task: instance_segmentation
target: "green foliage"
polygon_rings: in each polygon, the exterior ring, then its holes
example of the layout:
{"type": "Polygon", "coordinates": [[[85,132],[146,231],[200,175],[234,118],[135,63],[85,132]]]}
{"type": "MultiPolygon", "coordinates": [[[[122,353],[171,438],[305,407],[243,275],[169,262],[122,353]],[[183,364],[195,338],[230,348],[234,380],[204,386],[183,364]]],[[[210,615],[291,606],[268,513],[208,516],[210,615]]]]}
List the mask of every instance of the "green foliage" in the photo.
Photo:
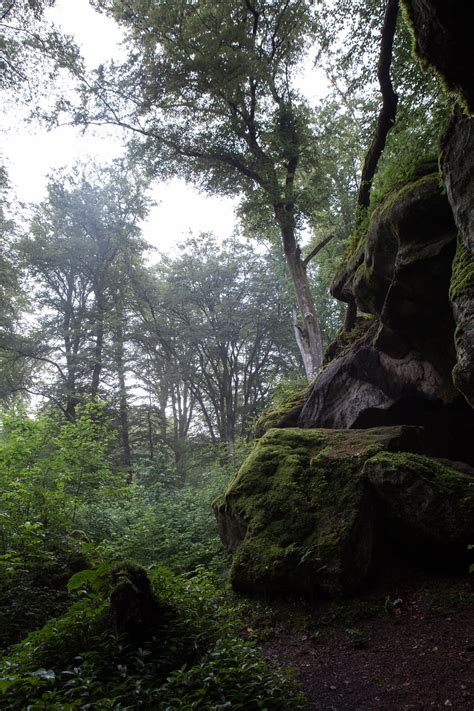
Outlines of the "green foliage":
{"type": "Polygon", "coordinates": [[[176,572],[188,571],[200,565],[219,571],[225,566],[226,556],[217,535],[216,525],[210,504],[227,483],[229,474],[215,471],[201,477],[199,484],[188,484],[180,489],[167,489],[163,486],[155,485],[150,492],[141,485],[133,485],[128,488],[126,497],[115,505],[103,503],[89,510],[89,530],[100,544],[101,553],[110,560],[132,559],[144,565],[158,564],[168,566],[176,572]]]}
{"type": "Polygon", "coordinates": [[[86,565],[84,554],[86,536],[78,530],[87,507],[105,498],[112,500],[120,495],[121,478],[112,474],[108,462],[108,448],[111,437],[102,404],[92,403],[79,409],[75,422],[55,420],[44,414],[32,419],[19,409],[2,417],[0,444],[0,484],[3,494],[0,504],[0,618],[3,632],[2,646],[8,644],[32,628],[41,624],[65,604],[64,582],[74,569],[86,565]]]}
{"type": "Polygon", "coordinates": [[[41,630],[32,634],[16,648],[10,658],[3,661],[0,689],[15,709],[34,703],[34,708],[77,708],[120,709],[141,707],[159,709],[218,709],[222,708],[269,709],[302,708],[301,699],[287,674],[270,669],[253,646],[238,639],[230,624],[218,616],[219,595],[209,573],[199,570],[191,577],[176,577],[165,569],[156,569],[152,576],[154,592],[165,615],[154,637],[142,647],[127,646],[112,628],[107,597],[110,591],[110,575],[107,580],[100,572],[101,584],[94,584],[94,573],[88,575],[95,588],[93,596],[86,592],[62,617],[51,621],[41,630]]]}

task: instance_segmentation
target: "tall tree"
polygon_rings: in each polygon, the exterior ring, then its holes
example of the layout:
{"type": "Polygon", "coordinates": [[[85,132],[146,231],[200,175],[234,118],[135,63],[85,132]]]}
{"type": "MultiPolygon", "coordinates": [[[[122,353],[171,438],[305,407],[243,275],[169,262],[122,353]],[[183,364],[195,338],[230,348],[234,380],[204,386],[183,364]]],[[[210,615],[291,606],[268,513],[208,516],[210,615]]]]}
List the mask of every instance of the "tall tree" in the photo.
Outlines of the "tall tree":
{"type": "Polygon", "coordinates": [[[114,122],[135,132],[133,148],[145,158],[152,174],[164,176],[176,173],[212,192],[240,194],[255,202],[255,192],[278,226],[285,257],[294,287],[300,315],[300,344],[309,378],[321,367],[323,353],[320,326],[307,276],[309,256],[303,257],[299,243],[299,226],[306,213],[305,184],[298,177],[315,159],[315,145],[309,126],[309,113],[304,101],[292,85],[292,78],[311,35],[312,21],[310,0],[226,0],[216,3],[206,0],[163,0],[151,3],[147,0],[119,1],[99,0],[95,5],[111,13],[129,32],[130,55],[126,64],[108,73],[98,72],[95,90],[95,106],[82,107],[78,115],[78,121],[114,122]]]}
{"type": "Polygon", "coordinates": [[[295,369],[288,310],[281,302],[268,261],[234,239],[220,247],[212,236],[202,235],[189,243],[180,258],[166,260],[157,268],[155,276],[145,287],[141,285],[141,332],[144,346],[158,369],[157,376],[161,381],[168,377],[168,401],[173,417],[175,429],[185,438],[191,424],[196,427],[198,416],[213,441],[227,443],[230,451],[236,437],[248,434],[254,420],[266,402],[273,383],[286,373],[295,369]],[[162,365],[163,361],[168,363],[166,375],[162,365]]]}
{"type": "Polygon", "coordinates": [[[76,406],[83,395],[96,396],[103,379],[105,347],[111,352],[109,372],[115,367],[123,407],[123,377],[124,373],[123,334],[124,300],[128,269],[139,258],[145,246],[140,237],[140,221],[146,213],[145,183],[139,174],[126,171],[122,164],[103,167],[78,168],[50,180],[47,198],[35,211],[30,234],[23,239],[20,247],[27,274],[36,280],[35,299],[41,310],[36,314],[40,328],[16,348],[25,357],[49,365],[49,374],[58,402],[64,401],[64,411],[73,418],[76,406]]]}

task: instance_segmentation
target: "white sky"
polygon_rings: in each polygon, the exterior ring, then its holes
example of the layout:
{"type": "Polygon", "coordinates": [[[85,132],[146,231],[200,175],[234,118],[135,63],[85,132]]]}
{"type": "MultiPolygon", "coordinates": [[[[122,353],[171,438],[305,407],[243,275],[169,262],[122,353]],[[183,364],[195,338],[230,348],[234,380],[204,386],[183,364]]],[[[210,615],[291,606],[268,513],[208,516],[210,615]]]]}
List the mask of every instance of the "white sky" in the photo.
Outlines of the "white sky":
{"type": "MultiPolygon", "coordinates": [[[[107,162],[123,153],[124,147],[119,134],[104,128],[82,134],[79,128],[64,126],[49,131],[21,122],[17,114],[3,117],[1,128],[0,153],[7,168],[11,184],[18,199],[23,202],[37,202],[45,197],[47,175],[57,169],[89,158],[99,162],[107,162]]],[[[174,245],[191,232],[212,231],[222,239],[231,235],[235,225],[234,212],[237,202],[229,198],[210,197],[200,193],[180,179],[174,179],[166,183],[155,183],[150,194],[156,203],[143,227],[144,238],[161,251],[172,252],[174,245]]],[[[57,0],[55,7],[48,11],[48,15],[55,24],[74,37],[90,68],[120,55],[121,32],[112,20],[94,11],[86,0],[57,0]]],[[[321,93],[321,82],[310,65],[301,77],[301,87],[310,100],[321,93]]]]}

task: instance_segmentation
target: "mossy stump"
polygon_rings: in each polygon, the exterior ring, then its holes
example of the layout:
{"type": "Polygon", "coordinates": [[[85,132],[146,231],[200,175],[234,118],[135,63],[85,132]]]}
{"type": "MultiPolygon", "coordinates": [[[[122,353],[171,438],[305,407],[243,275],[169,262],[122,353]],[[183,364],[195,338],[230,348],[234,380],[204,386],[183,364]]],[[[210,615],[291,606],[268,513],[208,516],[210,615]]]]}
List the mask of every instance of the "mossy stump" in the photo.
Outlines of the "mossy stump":
{"type": "Polygon", "coordinates": [[[151,584],[145,569],[140,566],[129,563],[125,563],[114,568],[112,572],[112,589],[110,597],[112,619],[116,632],[124,637],[129,644],[136,646],[151,638],[156,631],[162,619],[162,610],[152,591],[151,584]]]}

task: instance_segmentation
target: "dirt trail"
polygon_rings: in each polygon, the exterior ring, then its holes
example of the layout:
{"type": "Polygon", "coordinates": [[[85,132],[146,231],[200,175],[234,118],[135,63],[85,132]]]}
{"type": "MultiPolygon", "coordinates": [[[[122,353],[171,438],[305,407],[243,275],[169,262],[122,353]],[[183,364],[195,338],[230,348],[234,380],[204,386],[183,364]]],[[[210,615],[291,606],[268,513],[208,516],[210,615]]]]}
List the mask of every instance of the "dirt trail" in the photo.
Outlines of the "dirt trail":
{"type": "Polygon", "coordinates": [[[378,591],[357,600],[314,608],[300,628],[278,625],[273,635],[260,645],[266,656],[280,665],[295,667],[312,711],[341,711],[396,710],[455,709],[474,711],[474,594],[469,580],[419,576],[409,576],[378,591]]]}

